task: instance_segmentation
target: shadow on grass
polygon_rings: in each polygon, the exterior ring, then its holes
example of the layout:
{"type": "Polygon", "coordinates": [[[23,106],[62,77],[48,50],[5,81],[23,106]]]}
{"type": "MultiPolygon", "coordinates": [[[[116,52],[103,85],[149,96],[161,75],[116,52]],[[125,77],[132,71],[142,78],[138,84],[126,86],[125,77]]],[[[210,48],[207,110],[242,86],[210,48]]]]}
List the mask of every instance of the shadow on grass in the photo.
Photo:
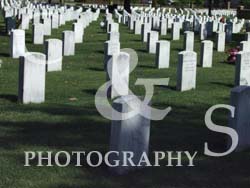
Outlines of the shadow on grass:
{"type": "Polygon", "coordinates": [[[152,69],[156,69],[156,67],[155,66],[145,65],[139,65],[140,68],[147,68],[152,69]]]}
{"type": "Polygon", "coordinates": [[[8,53],[0,53],[0,56],[5,57],[10,57],[10,54],[8,53]]]}
{"type": "MultiPolygon", "coordinates": [[[[249,163],[249,158],[248,154],[240,153],[219,159],[215,158],[209,158],[203,155],[204,149],[204,142],[208,142],[210,151],[225,151],[226,145],[226,140],[225,135],[209,131],[204,125],[203,118],[208,106],[204,104],[189,106],[177,106],[173,105],[170,114],[161,121],[151,121],[150,158],[153,163],[153,151],[187,151],[191,152],[198,151],[198,155],[194,162],[195,167],[166,167],[168,161],[163,159],[160,163],[162,167],[150,167],[132,172],[123,176],[115,176],[109,173],[107,166],[102,165],[98,168],[91,168],[84,163],[83,167],[77,167],[73,166],[76,162],[76,157],[72,158],[70,168],[76,168],[77,172],[64,178],[68,180],[56,185],[52,183],[53,187],[78,187],[90,180],[88,185],[83,187],[109,187],[112,185],[116,187],[129,187],[133,186],[140,187],[175,187],[180,188],[199,187],[210,188],[212,184],[214,188],[224,186],[232,188],[237,185],[243,188],[249,186],[249,170],[247,165],[243,165],[249,163]],[[231,169],[240,169],[237,173],[233,173],[231,169]],[[74,186],[71,183],[75,182],[74,186]]],[[[108,150],[110,130],[110,121],[102,119],[95,109],[78,107],[69,105],[56,105],[52,107],[42,106],[22,106],[13,110],[25,113],[30,113],[36,111],[58,116],[65,117],[65,121],[49,121],[46,119],[39,121],[24,121],[16,122],[0,121],[0,129],[7,132],[0,137],[0,146],[8,150],[17,149],[21,151],[23,146],[29,147],[31,151],[40,150],[40,146],[49,148],[45,150],[74,151],[91,151],[96,150],[104,153],[108,150]]],[[[225,125],[227,114],[223,113],[215,118],[215,121],[225,125]]],[[[22,167],[24,163],[24,154],[19,156],[14,155],[13,160],[18,162],[22,167]]],[[[156,107],[165,107],[169,104],[159,103],[156,107]]],[[[31,164],[36,165],[38,159],[34,159],[31,164]]],[[[59,159],[62,163],[67,160],[62,157],[59,159]]],[[[187,160],[183,159],[183,165],[187,164],[187,160]]],[[[34,176],[39,176],[39,172],[35,172],[34,176]]],[[[63,174],[67,171],[66,167],[63,174]]],[[[57,176],[52,173],[51,176],[57,176]]],[[[96,161],[95,157],[92,162],[96,161]]],[[[39,181],[47,181],[42,179],[39,181]]]]}
{"type": "Polygon", "coordinates": [[[223,86],[230,88],[233,88],[235,86],[233,84],[229,84],[220,82],[211,82],[211,84],[223,86]]]}
{"type": "Polygon", "coordinates": [[[137,50],[138,52],[147,53],[147,50],[145,49],[139,49],[137,50]]]}
{"type": "Polygon", "coordinates": [[[235,63],[228,63],[228,61],[221,61],[220,63],[229,65],[230,66],[235,66],[235,63]]]}
{"type": "Polygon", "coordinates": [[[98,50],[95,52],[103,55],[104,53],[104,51],[102,50],[98,50]]]}
{"type": "Polygon", "coordinates": [[[155,85],[156,88],[167,89],[173,90],[176,91],[176,89],[177,91],[176,86],[172,86],[168,85],[169,86],[159,85],[155,85]]]}
{"type": "Polygon", "coordinates": [[[96,89],[84,89],[86,90],[82,90],[82,92],[92,95],[95,95],[97,91],[96,89]]]}
{"type": "Polygon", "coordinates": [[[101,72],[105,71],[104,70],[103,68],[94,67],[91,67],[87,69],[89,70],[101,72]]]}
{"type": "Polygon", "coordinates": [[[18,96],[9,94],[0,94],[0,99],[4,99],[9,101],[12,102],[17,102],[18,100],[18,96]]]}

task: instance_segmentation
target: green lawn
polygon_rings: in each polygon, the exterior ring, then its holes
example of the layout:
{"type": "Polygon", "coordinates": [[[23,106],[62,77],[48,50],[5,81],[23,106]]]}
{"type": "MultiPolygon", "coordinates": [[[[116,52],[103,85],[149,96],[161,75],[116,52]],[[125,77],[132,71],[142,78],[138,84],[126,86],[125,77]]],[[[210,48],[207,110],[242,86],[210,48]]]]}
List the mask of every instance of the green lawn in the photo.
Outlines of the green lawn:
{"type": "MultiPolygon", "coordinates": [[[[94,98],[96,91],[106,80],[106,75],[103,69],[103,57],[104,43],[107,39],[107,35],[99,27],[100,20],[91,24],[85,31],[84,42],[76,45],[76,55],[71,57],[63,57],[63,72],[52,72],[46,74],[46,103],[37,105],[33,104],[23,105],[17,102],[18,72],[18,61],[9,57],[9,37],[2,34],[4,30],[3,18],[1,16],[0,58],[3,63],[0,69],[0,187],[9,188],[102,188],[120,187],[135,188],[141,187],[150,188],[221,188],[250,187],[250,173],[249,168],[250,156],[248,152],[235,153],[223,158],[211,158],[203,155],[204,142],[208,141],[211,150],[220,151],[225,151],[226,135],[211,132],[205,127],[204,116],[207,109],[216,104],[229,104],[230,91],[234,84],[234,66],[224,63],[227,57],[226,53],[214,52],[213,68],[205,69],[198,66],[197,73],[197,89],[182,93],[175,90],[176,82],[176,72],[178,52],[183,49],[183,34],[181,40],[171,42],[171,64],[169,69],[159,70],[155,69],[155,57],[146,52],[146,43],[141,43],[139,35],[134,35],[125,25],[120,25],[121,41],[121,48],[132,48],[137,51],[139,58],[139,63],[136,69],[130,74],[130,87],[136,94],[144,96],[145,92],[143,86],[135,86],[134,84],[137,78],[170,78],[170,87],[156,87],[152,103],[156,107],[161,109],[171,106],[173,110],[163,121],[151,121],[150,151],[162,150],[179,151],[200,151],[195,161],[195,167],[163,167],[168,161],[163,161],[161,167],[149,168],[133,172],[123,176],[115,176],[110,174],[106,166],[98,168],[82,167],[75,167],[73,164],[66,168],[52,167],[24,167],[24,151],[59,151],[63,150],[70,151],[87,151],[98,150],[104,152],[108,151],[110,128],[110,121],[103,118],[97,111],[94,104],[94,98]],[[70,100],[74,97],[78,100],[70,100]]],[[[217,110],[213,117],[215,123],[226,126],[228,122],[228,112],[224,110],[217,110]]],[[[26,34],[26,43],[29,51],[43,52],[45,48],[41,45],[33,45],[31,41],[31,29],[26,34]]],[[[67,25],[53,31],[51,38],[62,38],[62,31],[72,28],[72,23],[67,23],[67,25]]],[[[196,35],[195,44],[195,50],[198,54],[199,61],[200,41],[196,35]]],[[[235,41],[244,35],[239,34],[234,37],[235,41]]],[[[167,36],[161,38],[170,40],[170,31],[167,36]]],[[[233,42],[230,46],[235,46],[237,42],[233,42]]]]}

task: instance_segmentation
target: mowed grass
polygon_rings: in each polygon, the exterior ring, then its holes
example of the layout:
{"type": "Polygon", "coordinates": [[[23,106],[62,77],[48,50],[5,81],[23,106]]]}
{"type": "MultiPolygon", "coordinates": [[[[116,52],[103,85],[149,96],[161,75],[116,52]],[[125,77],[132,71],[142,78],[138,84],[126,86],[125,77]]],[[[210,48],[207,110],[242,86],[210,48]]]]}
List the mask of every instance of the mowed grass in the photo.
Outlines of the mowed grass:
{"type": "MultiPolygon", "coordinates": [[[[46,73],[46,103],[37,105],[33,104],[23,105],[17,101],[18,75],[18,61],[9,57],[9,37],[3,34],[4,29],[3,18],[1,18],[0,57],[3,63],[0,71],[0,188],[91,188],[95,187],[102,188],[120,187],[133,188],[143,187],[148,188],[186,188],[195,187],[199,188],[244,187],[250,187],[250,173],[249,169],[250,157],[249,152],[234,153],[227,157],[221,158],[208,157],[204,155],[204,142],[208,142],[210,150],[222,152],[226,150],[226,136],[208,130],[205,125],[204,118],[206,111],[212,106],[218,104],[229,104],[230,98],[230,91],[234,86],[234,66],[224,63],[227,57],[226,53],[214,52],[213,68],[206,69],[197,66],[197,89],[181,93],[175,90],[178,54],[183,48],[183,33],[180,41],[171,41],[171,65],[169,69],[157,70],[155,66],[155,56],[146,53],[146,44],[141,42],[139,35],[134,35],[125,25],[120,25],[121,43],[121,48],[132,48],[138,53],[139,63],[135,70],[130,75],[130,87],[133,92],[141,96],[145,95],[144,87],[133,85],[138,78],[170,78],[170,85],[166,87],[156,86],[152,102],[153,106],[162,109],[172,106],[172,111],[161,121],[151,121],[150,156],[156,150],[169,151],[198,151],[199,153],[195,160],[195,167],[165,167],[167,160],[161,162],[162,167],[154,167],[132,172],[123,176],[115,176],[109,173],[108,168],[104,165],[98,168],[91,168],[86,165],[82,167],[75,167],[74,162],[69,166],[64,168],[56,167],[36,167],[37,162],[34,160],[31,167],[24,167],[24,151],[88,151],[97,150],[103,153],[108,152],[110,129],[110,121],[103,118],[97,111],[94,104],[94,97],[97,90],[106,80],[106,75],[103,69],[103,59],[104,43],[107,39],[107,34],[102,31],[99,26],[102,16],[99,20],[91,24],[85,31],[83,44],[76,44],[76,55],[71,57],[63,57],[63,71],[46,73]]],[[[213,121],[217,124],[226,126],[228,122],[228,110],[217,110],[213,115],[213,121]]],[[[26,34],[26,43],[28,51],[44,52],[44,45],[32,45],[31,29],[26,34]]],[[[54,31],[49,38],[62,38],[62,31],[72,29],[72,22],[54,31]]],[[[200,41],[196,35],[195,44],[195,50],[198,56],[199,63],[200,41]]],[[[242,33],[234,36],[235,41],[227,45],[228,48],[237,44],[236,40],[242,38],[242,33]]],[[[170,40],[170,32],[161,39],[170,40]]],[[[188,164],[184,158],[184,164],[188,164]]]]}

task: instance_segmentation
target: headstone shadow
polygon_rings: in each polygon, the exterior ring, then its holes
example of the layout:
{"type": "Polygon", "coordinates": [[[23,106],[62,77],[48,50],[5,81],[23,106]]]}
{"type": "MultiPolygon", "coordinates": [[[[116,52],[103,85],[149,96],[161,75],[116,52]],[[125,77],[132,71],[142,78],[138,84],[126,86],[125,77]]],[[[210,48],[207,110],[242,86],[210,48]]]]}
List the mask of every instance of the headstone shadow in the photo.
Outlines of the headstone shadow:
{"type": "Polygon", "coordinates": [[[4,99],[9,101],[12,102],[17,102],[18,100],[18,96],[10,94],[0,94],[0,99],[4,99]]]}

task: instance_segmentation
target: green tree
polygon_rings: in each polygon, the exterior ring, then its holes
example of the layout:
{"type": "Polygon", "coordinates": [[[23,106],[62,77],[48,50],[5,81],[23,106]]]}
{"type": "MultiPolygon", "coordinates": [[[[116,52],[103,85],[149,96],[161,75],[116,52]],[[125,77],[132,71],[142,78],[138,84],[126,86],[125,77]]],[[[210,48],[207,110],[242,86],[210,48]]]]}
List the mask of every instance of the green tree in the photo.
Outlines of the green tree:
{"type": "Polygon", "coordinates": [[[130,0],[124,0],[124,9],[129,13],[131,13],[130,4],[131,4],[130,0]]]}
{"type": "Polygon", "coordinates": [[[157,7],[157,3],[158,5],[157,1],[158,0],[152,0],[152,7],[157,7]]]}

